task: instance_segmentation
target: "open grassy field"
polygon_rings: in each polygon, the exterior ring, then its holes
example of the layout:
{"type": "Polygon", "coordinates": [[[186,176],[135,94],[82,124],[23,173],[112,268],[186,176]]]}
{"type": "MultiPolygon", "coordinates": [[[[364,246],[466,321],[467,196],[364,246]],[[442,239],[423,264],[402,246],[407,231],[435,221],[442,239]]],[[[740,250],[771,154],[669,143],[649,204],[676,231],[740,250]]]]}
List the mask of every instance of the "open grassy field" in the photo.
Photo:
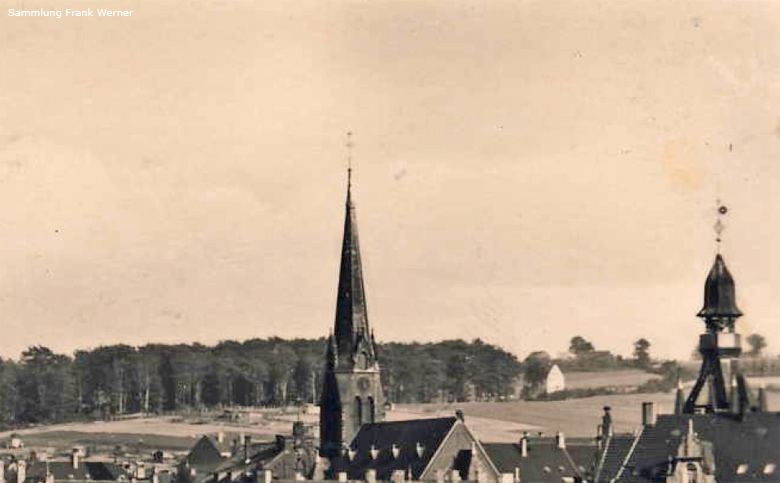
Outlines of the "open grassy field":
{"type": "Polygon", "coordinates": [[[652,379],[661,379],[658,375],[652,374],[639,370],[616,370],[614,371],[590,372],[568,372],[564,374],[565,378],[565,385],[567,389],[593,388],[615,386],[638,386],[652,379]]]}
{"type": "MultiPolygon", "coordinates": [[[[399,405],[399,410],[421,415],[451,415],[457,409],[462,409],[466,417],[466,423],[473,427],[483,441],[505,441],[508,435],[520,436],[523,429],[513,429],[503,430],[501,425],[495,425],[499,430],[480,431],[479,426],[482,419],[497,420],[541,427],[546,432],[562,431],[573,436],[595,436],[596,429],[601,420],[604,405],[612,407],[612,416],[616,431],[629,432],[641,426],[641,402],[650,401],[655,403],[657,413],[672,413],[674,406],[674,393],[655,393],[599,396],[559,401],[526,401],[442,404],[399,405]]],[[[768,395],[769,410],[780,410],[780,393],[770,393],[768,395]]]]}

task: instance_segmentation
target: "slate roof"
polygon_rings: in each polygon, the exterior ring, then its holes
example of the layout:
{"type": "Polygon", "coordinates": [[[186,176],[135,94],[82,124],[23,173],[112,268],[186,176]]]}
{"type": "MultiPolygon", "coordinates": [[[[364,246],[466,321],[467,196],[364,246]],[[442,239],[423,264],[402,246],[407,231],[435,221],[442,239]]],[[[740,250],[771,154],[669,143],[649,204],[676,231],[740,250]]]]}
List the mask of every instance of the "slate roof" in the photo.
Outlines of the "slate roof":
{"type": "Polygon", "coordinates": [[[350,479],[364,479],[366,470],[371,469],[376,470],[377,479],[389,480],[394,470],[402,470],[409,473],[413,479],[419,479],[425,469],[440,446],[459,420],[454,417],[438,418],[375,423],[363,425],[351,443],[350,448],[354,453],[352,459],[345,455],[333,459],[331,463],[331,473],[346,471],[350,479]],[[422,456],[417,454],[417,442],[423,445],[422,456]],[[397,457],[393,455],[392,448],[395,443],[399,451],[397,457]],[[372,458],[371,448],[377,449],[376,458],[372,458]]]}
{"type": "Polygon", "coordinates": [[[746,414],[743,419],[733,414],[705,414],[659,415],[655,425],[645,427],[616,481],[625,483],[660,482],[664,480],[669,459],[675,456],[680,443],[685,436],[689,419],[693,420],[694,431],[700,440],[711,442],[713,447],[716,482],[780,482],[780,412],[756,412],[746,414]]]}
{"type": "Polygon", "coordinates": [[[584,440],[576,441],[567,441],[565,449],[558,448],[555,438],[528,438],[528,455],[523,458],[520,443],[481,443],[487,454],[500,473],[514,474],[515,468],[519,468],[520,478],[523,483],[544,482],[550,482],[561,483],[561,479],[565,477],[577,480],[585,479],[593,465],[596,453],[596,446],[592,442],[584,440]]]}
{"type": "Polygon", "coordinates": [[[618,472],[625,462],[628,455],[638,435],[626,434],[617,434],[609,437],[604,444],[604,451],[598,464],[595,479],[596,483],[607,483],[617,476],[618,472]]]}
{"type": "MultiPolygon", "coordinates": [[[[44,481],[48,470],[54,477],[55,481],[72,480],[116,481],[121,476],[126,476],[126,472],[118,465],[107,462],[100,462],[84,461],[80,462],[78,468],[74,468],[70,461],[53,461],[47,462],[36,461],[34,462],[28,462],[26,469],[26,481],[44,481]]],[[[16,481],[16,473],[14,470],[12,475],[6,475],[6,481],[16,481]]]]}

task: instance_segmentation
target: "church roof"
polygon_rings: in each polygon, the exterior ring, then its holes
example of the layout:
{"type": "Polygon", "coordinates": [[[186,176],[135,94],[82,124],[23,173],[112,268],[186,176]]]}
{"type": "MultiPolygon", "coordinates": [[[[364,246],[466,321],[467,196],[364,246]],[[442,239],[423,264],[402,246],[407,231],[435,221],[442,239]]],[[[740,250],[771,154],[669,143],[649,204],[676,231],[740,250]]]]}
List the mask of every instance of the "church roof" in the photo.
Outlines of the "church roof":
{"type": "Polygon", "coordinates": [[[705,283],[704,299],[704,303],[703,307],[697,315],[701,317],[739,317],[743,313],[737,308],[736,301],[734,280],[728,269],[722,256],[718,254],[709,273],[705,283]]]}
{"type": "Polygon", "coordinates": [[[669,461],[676,456],[679,445],[687,435],[689,420],[693,421],[694,431],[698,439],[712,444],[716,482],[780,482],[780,412],[756,412],[747,414],[742,418],[727,414],[713,413],[707,414],[659,415],[655,425],[644,427],[628,457],[618,473],[616,482],[636,483],[665,481],[669,461]]]}
{"type": "Polygon", "coordinates": [[[459,420],[454,417],[447,417],[366,424],[361,427],[351,444],[352,458],[347,455],[332,460],[332,469],[335,473],[346,470],[350,479],[365,479],[365,471],[371,469],[376,470],[376,478],[382,480],[389,480],[394,470],[400,470],[410,473],[412,479],[418,480],[447,436],[453,429],[459,420]],[[418,443],[422,448],[418,454],[418,443]],[[393,453],[394,446],[398,451],[393,453]]]}

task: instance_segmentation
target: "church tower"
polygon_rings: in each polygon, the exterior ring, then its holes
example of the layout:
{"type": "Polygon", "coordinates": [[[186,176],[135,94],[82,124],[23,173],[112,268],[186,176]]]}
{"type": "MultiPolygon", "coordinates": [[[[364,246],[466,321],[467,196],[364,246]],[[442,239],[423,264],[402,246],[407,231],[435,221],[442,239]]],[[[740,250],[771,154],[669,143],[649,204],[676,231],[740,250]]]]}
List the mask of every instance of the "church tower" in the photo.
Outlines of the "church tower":
{"type": "MultiPolygon", "coordinates": [[[[750,394],[746,381],[739,368],[739,357],[741,353],[741,336],[736,330],[736,321],[743,314],[736,305],[735,282],[721,254],[717,253],[713,264],[705,282],[703,307],[696,316],[703,318],[705,325],[705,333],[700,335],[699,348],[702,358],[702,364],[698,378],[682,408],[682,413],[689,414],[697,412],[729,412],[739,414],[758,409],[751,407],[750,394]],[[706,387],[706,395],[702,393],[706,387]]],[[[715,227],[718,235],[718,244],[723,226],[719,218],[715,227]]],[[[725,215],[727,211],[726,206],[719,206],[719,216],[725,215]]]]}
{"type": "Polygon", "coordinates": [[[326,457],[338,455],[344,445],[348,444],[363,424],[385,420],[384,401],[380,378],[380,371],[374,338],[369,326],[359,246],[355,208],[351,198],[351,172],[350,168],[347,192],[346,209],[336,307],[335,328],[328,340],[323,385],[320,403],[320,434],[321,454],[326,457]]]}

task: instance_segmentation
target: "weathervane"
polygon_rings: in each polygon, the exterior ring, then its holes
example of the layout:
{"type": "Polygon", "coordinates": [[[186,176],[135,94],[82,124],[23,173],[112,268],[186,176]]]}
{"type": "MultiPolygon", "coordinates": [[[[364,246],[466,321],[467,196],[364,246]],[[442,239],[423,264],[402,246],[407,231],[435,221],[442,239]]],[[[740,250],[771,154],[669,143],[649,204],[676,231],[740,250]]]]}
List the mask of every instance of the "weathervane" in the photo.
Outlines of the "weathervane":
{"type": "Polygon", "coordinates": [[[720,250],[722,238],[722,233],[725,229],[725,225],[723,222],[723,218],[728,212],[728,208],[723,204],[719,198],[717,201],[718,208],[717,209],[717,220],[714,226],[714,230],[716,234],[716,238],[718,254],[720,250]]]}

